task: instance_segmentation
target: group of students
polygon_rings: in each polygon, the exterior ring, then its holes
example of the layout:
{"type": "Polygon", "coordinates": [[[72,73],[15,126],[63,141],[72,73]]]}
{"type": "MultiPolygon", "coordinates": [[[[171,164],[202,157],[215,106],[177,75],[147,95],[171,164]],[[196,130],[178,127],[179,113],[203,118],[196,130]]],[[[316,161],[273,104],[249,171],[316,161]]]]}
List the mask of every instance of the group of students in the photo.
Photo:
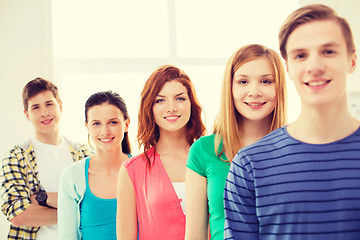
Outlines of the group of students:
{"type": "Polygon", "coordinates": [[[23,93],[24,113],[35,128],[35,137],[9,151],[2,161],[2,211],[11,223],[8,239],[159,239],[175,240],[222,239],[360,239],[360,121],[351,116],[347,108],[346,75],[355,71],[356,55],[352,34],[348,23],[325,5],[308,5],[293,12],[281,27],[279,37],[281,55],[285,61],[286,69],[300,96],[302,109],[297,120],[286,125],[286,87],[285,70],[279,55],[273,50],[258,44],[246,45],[235,51],[226,65],[222,88],[220,111],[215,121],[212,134],[207,135],[201,116],[202,110],[192,82],[185,72],[172,65],[159,66],[150,76],[142,89],[138,120],[137,141],[144,152],[132,157],[128,134],[130,121],[125,102],[118,93],[112,91],[98,92],[89,97],[85,105],[85,123],[93,150],[62,137],[59,131],[59,122],[62,106],[56,87],[53,83],[40,78],[30,81],[25,87],[23,93]]]}

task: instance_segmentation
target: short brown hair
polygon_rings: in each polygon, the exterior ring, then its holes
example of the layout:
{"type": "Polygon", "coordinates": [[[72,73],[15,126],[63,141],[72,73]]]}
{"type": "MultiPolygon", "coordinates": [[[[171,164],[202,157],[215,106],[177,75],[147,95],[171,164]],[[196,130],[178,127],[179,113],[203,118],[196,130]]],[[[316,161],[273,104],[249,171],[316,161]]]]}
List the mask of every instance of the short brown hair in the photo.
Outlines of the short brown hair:
{"type": "Polygon", "coordinates": [[[342,29],[343,35],[347,45],[348,55],[352,54],[355,50],[355,44],[354,44],[352,32],[348,23],[344,18],[339,17],[335,11],[331,8],[327,6],[319,4],[314,4],[305,6],[296,10],[291,14],[288,17],[283,24],[280,29],[279,35],[279,39],[280,51],[283,58],[287,61],[287,56],[286,47],[287,41],[290,35],[298,26],[314,21],[329,20],[333,20],[337,22],[342,29]]]}
{"type": "Polygon", "coordinates": [[[51,91],[56,100],[59,102],[61,101],[59,95],[57,86],[53,83],[49,81],[39,77],[37,77],[26,84],[26,86],[24,87],[22,95],[23,101],[24,110],[27,111],[28,109],[28,103],[29,99],[42,92],[47,91],[51,91]]]}

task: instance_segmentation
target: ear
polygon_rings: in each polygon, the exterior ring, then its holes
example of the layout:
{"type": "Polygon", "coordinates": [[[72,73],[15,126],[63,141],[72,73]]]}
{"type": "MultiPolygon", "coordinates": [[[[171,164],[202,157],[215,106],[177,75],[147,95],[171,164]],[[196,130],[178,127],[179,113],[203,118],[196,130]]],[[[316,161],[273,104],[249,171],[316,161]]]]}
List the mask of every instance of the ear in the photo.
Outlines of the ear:
{"type": "Polygon", "coordinates": [[[126,119],[125,122],[125,126],[124,133],[127,132],[128,132],[129,125],[130,123],[130,119],[126,119]]]}
{"type": "Polygon", "coordinates": [[[288,63],[287,59],[286,61],[285,59],[285,68],[287,73],[289,74],[288,63]]]}
{"type": "Polygon", "coordinates": [[[354,72],[356,68],[356,64],[357,58],[356,51],[354,51],[351,56],[350,59],[349,73],[353,73],[354,72]]]}
{"type": "Polygon", "coordinates": [[[30,122],[28,111],[24,110],[24,113],[28,121],[29,120],[30,122]]]}
{"type": "Polygon", "coordinates": [[[88,123],[86,122],[85,121],[85,126],[89,132],[89,130],[88,123]]]}
{"type": "Polygon", "coordinates": [[[60,112],[64,111],[63,110],[62,103],[62,101],[59,101],[60,112]]]}

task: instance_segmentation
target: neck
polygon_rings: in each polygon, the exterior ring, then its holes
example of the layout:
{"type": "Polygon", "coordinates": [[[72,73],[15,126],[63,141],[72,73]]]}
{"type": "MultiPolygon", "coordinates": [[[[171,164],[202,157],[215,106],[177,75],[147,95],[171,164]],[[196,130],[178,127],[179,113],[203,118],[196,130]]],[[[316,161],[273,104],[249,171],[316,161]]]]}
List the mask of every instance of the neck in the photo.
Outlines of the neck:
{"type": "Polygon", "coordinates": [[[109,150],[105,151],[101,150],[102,149],[97,149],[96,153],[93,156],[93,160],[97,162],[106,168],[113,168],[114,165],[120,165],[128,158],[127,154],[123,153],[121,148],[117,148],[110,151],[109,150]]]}
{"type": "Polygon", "coordinates": [[[272,116],[269,116],[265,118],[265,119],[257,121],[249,120],[245,119],[243,120],[242,137],[243,142],[245,146],[246,146],[253,143],[257,141],[263,137],[270,132],[270,128],[271,124],[272,116]]]}
{"type": "Polygon", "coordinates": [[[167,132],[163,131],[160,133],[160,137],[157,143],[156,144],[156,150],[161,156],[161,153],[184,151],[184,148],[187,152],[189,148],[190,147],[188,141],[187,143],[185,128],[175,133],[173,132],[167,132]]]}
{"type": "Polygon", "coordinates": [[[330,106],[307,106],[302,108],[299,118],[293,123],[288,126],[288,131],[291,136],[304,142],[316,144],[321,144],[333,142],[341,139],[353,133],[359,126],[359,121],[352,117],[347,108],[347,104],[342,103],[340,104],[333,104],[330,106]]]}
{"type": "Polygon", "coordinates": [[[49,134],[45,134],[37,133],[35,134],[35,138],[39,141],[46,144],[56,145],[60,144],[61,140],[61,137],[59,133],[57,132],[55,133],[49,134]]]}

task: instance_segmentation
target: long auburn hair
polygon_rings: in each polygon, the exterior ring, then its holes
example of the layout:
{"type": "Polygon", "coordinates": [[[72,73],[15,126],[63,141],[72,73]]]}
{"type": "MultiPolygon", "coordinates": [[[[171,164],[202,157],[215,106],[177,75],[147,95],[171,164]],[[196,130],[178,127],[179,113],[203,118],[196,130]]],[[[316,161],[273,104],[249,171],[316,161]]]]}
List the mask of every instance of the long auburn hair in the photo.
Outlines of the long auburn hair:
{"type": "Polygon", "coordinates": [[[268,59],[273,68],[275,81],[277,101],[274,110],[271,114],[272,116],[272,120],[269,133],[274,130],[285,125],[286,121],[286,83],[285,70],[280,57],[275,51],[262,45],[256,44],[248,44],[235,51],[228,61],[225,70],[221,94],[221,100],[220,111],[215,120],[213,133],[216,134],[215,141],[215,152],[220,157],[225,150],[225,148],[229,158],[228,161],[231,162],[236,153],[244,146],[242,139],[243,126],[242,121],[243,117],[236,109],[232,94],[232,85],[234,73],[244,64],[255,59],[262,57],[268,59]],[[223,145],[221,148],[221,141],[223,141],[223,145]]]}
{"type": "Polygon", "coordinates": [[[189,77],[185,72],[174,66],[170,65],[164,65],[157,68],[150,76],[146,82],[142,91],[138,118],[138,129],[137,140],[140,148],[143,147],[145,156],[150,164],[149,157],[146,153],[150,148],[156,145],[160,137],[159,128],[155,121],[152,108],[155,102],[156,97],[166,83],[170,81],[177,81],[183,84],[187,91],[191,104],[191,115],[187,125],[187,134],[186,138],[190,146],[197,139],[205,134],[206,130],[201,118],[202,108],[196,95],[194,87],[189,77]]]}

